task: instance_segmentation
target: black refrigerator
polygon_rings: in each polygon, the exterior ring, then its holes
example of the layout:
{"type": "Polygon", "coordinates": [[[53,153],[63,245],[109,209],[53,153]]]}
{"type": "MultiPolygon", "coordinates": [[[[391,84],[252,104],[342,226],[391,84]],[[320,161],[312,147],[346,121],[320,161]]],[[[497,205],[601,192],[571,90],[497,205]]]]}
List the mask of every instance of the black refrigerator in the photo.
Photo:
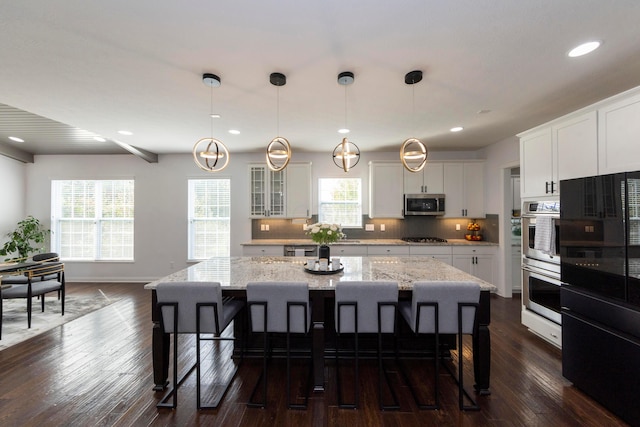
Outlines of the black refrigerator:
{"type": "Polygon", "coordinates": [[[563,375],[577,387],[632,425],[640,425],[640,407],[637,396],[640,392],[640,171],[565,180],[560,182],[560,219],[559,236],[561,267],[562,362],[563,375]]]}

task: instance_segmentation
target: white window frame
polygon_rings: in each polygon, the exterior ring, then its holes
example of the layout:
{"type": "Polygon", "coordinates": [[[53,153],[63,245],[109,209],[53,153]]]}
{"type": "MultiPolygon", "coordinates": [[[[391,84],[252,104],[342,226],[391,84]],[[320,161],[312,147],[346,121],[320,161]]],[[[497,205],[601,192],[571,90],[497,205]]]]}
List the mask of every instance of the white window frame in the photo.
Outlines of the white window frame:
{"type": "MultiPolygon", "coordinates": [[[[221,177],[219,178],[193,178],[188,180],[188,252],[187,257],[189,261],[199,261],[213,257],[226,257],[230,256],[231,214],[231,178],[221,177]],[[196,212],[196,201],[194,192],[197,184],[206,182],[208,184],[219,184],[226,185],[228,190],[228,194],[217,194],[213,197],[225,199],[228,203],[226,206],[226,211],[229,215],[215,216],[199,216],[196,212]],[[207,253],[202,253],[202,247],[198,248],[198,224],[208,223],[215,228],[222,229],[226,228],[228,232],[225,236],[220,233],[215,234],[223,236],[218,245],[208,249],[204,248],[207,253]]],[[[211,204],[211,209],[204,209],[208,213],[213,212],[217,210],[216,206],[211,204]]]]}
{"type": "MultiPolygon", "coordinates": [[[[89,179],[62,179],[51,181],[51,250],[59,254],[62,260],[69,261],[133,261],[135,249],[134,241],[135,227],[135,179],[103,179],[99,180],[89,179]],[[70,216],[63,216],[63,210],[62,189],[65,183],[76,182],[89,183],[93,185],[93,216],[72,213],[70,216]],[[110,217],[103,212],[103,186],[108,183],[117,183],[131,186],[131,193],[125,195],[126,199],[124,205],[125,211],[131,211],[131,216],[115,217],[110,217]],[[117,245],[124,248],[123,252],[130,254],[125,256],[108,256],[103,253],[104,230],[103,226],[109,223],[114,224],[120,223],[126,226],[126,222],[130,222],[130,232],[123,234],[130,236],[130,243],[117,245]],[[92,231],[86,232],[81,228],[79,233],[82,240],[88,239],[92,244],[87,246],[87,251],[81,250],[87,256],[69,255],[66,249],[63,249],[63,242],[70,242],[75,231],[63,234],[63,223],[77,224],[82,223],[92,223],[92,231]]],[[[79,245],[71,242],[72,246],[81,247],[83,243],[79,245]]],[[[83,213],[91,209],[84,209],[83,213]]],[[[86,191],[84,195],[90,195],[86,191]]]]}
{"type": "Polygon", "coordinates": [[[338,223],[344,228],[362,228],[362,213],[363,209],[362,178],[318,178],[318,221],[328,223],[338,223]],[[357,213],[354,217],[352,222],[345,221],[343,217],[329,216],[324,207],[329,204],[336,205],[342,204],[346,206],[356,207],[357,213]],[[345,194],[344,201],[334,199],[332,193],[335,193],[335,188],[341,182],[351,181],[356,185],[357,195],[357,199],[349,199],[345,194]]]}

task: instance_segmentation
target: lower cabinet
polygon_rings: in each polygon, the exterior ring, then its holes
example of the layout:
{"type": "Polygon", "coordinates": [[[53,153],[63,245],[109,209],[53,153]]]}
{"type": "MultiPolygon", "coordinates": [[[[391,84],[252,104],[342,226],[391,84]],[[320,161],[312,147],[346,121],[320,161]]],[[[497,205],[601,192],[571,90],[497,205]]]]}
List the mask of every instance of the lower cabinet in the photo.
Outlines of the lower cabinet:
{"type": "Polygon", "coordinates": [[[409,246],[409,254],[412,256],[429,256],[452,266],[452,246],[409,246]]]}
{"type": "Polygon", "coordinates": [[[494,283],[494,275],[495,267],[494,267],[496,248],[489,246],[481,247],[459,246],[452,246],[452,254],[453,266],[459,269],[475,276],[487,282],[494,283]]]}
{"type": "Polygon", "coordinates": [[[367,251],[367,245],[331,245],[331,256],[367,256],[368,252],[367,251]]]}
{"type": "Polygon", "coordinates": [[[244,245],[243,248],[243,256],[284,256],[284,246],[280,245],[244,245]]]}
{"type": "Polygon", "coordinates": [[[367,248],[367,254],[370,256],[401,256],[410,254],[410,250],[409,246],[389,245],[369,245],[367,248]]]}

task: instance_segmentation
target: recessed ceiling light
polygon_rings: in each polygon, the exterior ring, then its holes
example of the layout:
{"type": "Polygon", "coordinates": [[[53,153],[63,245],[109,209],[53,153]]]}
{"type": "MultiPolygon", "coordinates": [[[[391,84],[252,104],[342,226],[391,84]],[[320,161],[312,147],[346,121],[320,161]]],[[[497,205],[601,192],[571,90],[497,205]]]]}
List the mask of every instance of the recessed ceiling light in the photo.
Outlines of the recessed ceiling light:
{"type": "Polygon", "coordinates": [[[350,132],[350,130],[345,128],[342,128],[338,130],[338,133],[342,134],[346,134],[350,132]]]}
{"type": "Polygon", "coordinates": [[[584,43],[572,49],[568,54],[569,57],[577,57],[585,55],[595,50],[601,45],[601,41],[593,41],[584,43]]]}
{"type": "Polygon", "coordinates": [[[11,136],[7,137],[11,140],[15,142],[22,143],[24,142],[24,140],[18,137],[11,136]]]}
{"type": "Polygon", "coordinates": [[[106,139],[102,137],[98,136],[94,136],[93,139],[99,142],[106,142],[106,139]]]}
{"type": "Polygon", "coordinates": [[[133,132],[126,130],[119,130],[118,133],[124,135],[128,136],[133,135],[133,132]]]}
{"type": "Polygon", "coordinates": [[[458,126],[456,127],[454,127],[449,130],[452,132],[459,132],[463,130],[465,128],[458,126]]]}
{"type": "Polygon", "coordinates": [[[221,118],[221,115],[219,114],[215,114],[214,113],[210,114],[211,119],[212,118],[216,118],[215,119],[221,118]]]}
{"type": "Polygon", "coordinates": [[[236,135],[240,134],[240,131],[235,129],[230,129],[229,132],[231,134],[236,135]]]}

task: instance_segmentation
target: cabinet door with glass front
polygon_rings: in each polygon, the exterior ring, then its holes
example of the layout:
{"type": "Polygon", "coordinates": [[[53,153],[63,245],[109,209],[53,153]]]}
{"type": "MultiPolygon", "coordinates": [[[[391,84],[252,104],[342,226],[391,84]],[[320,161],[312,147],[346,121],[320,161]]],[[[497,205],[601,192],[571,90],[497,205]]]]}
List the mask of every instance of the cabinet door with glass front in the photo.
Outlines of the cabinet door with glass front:
{"type": "Polygon", "coordinates": [[[265,165],[250,165],[249,169],[250,175],[250,217],[284,217],[286,212],[285,205],[285,175],[283,171],[273,172],[265,165]]]}

